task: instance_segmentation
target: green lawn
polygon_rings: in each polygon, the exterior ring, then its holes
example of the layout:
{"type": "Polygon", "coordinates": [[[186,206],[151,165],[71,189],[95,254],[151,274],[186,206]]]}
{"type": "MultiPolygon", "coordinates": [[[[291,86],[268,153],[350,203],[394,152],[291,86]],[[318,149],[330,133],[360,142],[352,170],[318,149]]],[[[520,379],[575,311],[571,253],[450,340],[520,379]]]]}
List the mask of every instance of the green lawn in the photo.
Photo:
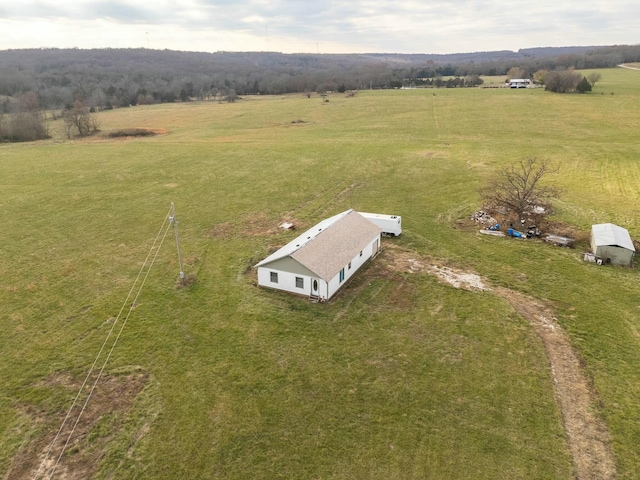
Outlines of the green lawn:
{"type": "Polygon", "coordinates": [[[97,454],[96,478],[288,478],[571,479],[573,470],[544,348],[527,322],[496,294],[456,290],[426,273],[386,274],[373,264],[331,303],[323,305],[255,287],[251,266],[297,234],[277,231],[278,222],[287,215],[303,228],[347,208],[403,215],[404,234],[392,242],[423,257],[480,274],[496,285],[509,287],[551,304],[581,357],[599,399],[597,407],[611,430],[619,478],[640,478],[640,286],[636,270],[582,264],[579,250],[566,250],[535,243],[486,238],[455,225],[480,207],[477,188],[502,167],[527,156],[539,156],[560,168],[551,181],[564,190],[554,218],[588,233],[591,223],[615,222],[640,238],[640,71],[601,70],[602,78],[590,95],[557,95],[538,89],[445,89],[362,91],[354,99],[335,94],[324,104],[318,96],[250,97],[233,104],[205,103],[145,106],[98,113],[103,133],[126,127],[166,129],[165,136],[111,141],[103,137],[73,141],[58,138],[33,144],[0,144],[0,184],[3,225],[0,247],[0,477],[10,470],[12,460],[54,434],[124,301],[172,202],[177,210],[185,271],[197,280],[191,287],[177,289],[178,263],[172,233],[167,237],[105,372],[126,384],[134,371],[144,373],[144,387],[126,409],[111,409],[105,401],[78,447],[63,457],[60,465],[97,454]]]}

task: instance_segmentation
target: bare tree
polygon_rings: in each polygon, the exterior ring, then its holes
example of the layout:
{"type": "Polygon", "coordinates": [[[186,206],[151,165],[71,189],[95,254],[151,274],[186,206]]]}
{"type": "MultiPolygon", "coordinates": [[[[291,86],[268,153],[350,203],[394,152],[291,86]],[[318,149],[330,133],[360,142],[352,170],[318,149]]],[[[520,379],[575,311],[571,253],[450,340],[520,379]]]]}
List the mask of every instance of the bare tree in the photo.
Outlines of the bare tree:
{"type": "Polygon", "coordinates": [[[508,79],[521,79],[528,78],[527,71],[523,68],[519,67],[515,66],[517,67],[511,67],[507,73],[507,75],[506,75],[508,79]]]}
{"type": "Polygon", "coordinates": [[[541,69],[536,71],[533,75],[533,79],[535,83],[540,85],[544,85],[546,76],[548,73],[548,71],[544,69],[541,69]]]}
{"type": "Polygon", "coordinates": [[[600,73],[594,72],[590,74],[589,74],[587,78],[592,87],[595,86],[596,83],[601,80],[602,77],[600,73]]]}
{"type": "Polygon", "coordinates": [[[515,218],[520,221],[536,212],[536,207],[544,206],[548,207],[551,200],[559,194],[558,188],[541,184],[541,180],[549,174],[557,172],[557,168],[552,168],[545,162],[533,157],[522,160],[517,164],[505,168],[479,192],[487,208],[504,209],[510,217],[515,218]]]}
{"type": "Polygon", "coordinates": [[[9,138],[12,141],[33,141],[41,139],[48,138],[48,129],[43,112],[40,108],[39,100],[37,94],[32,91],[28,91],[19,97],[16,103],[13,115],[11,115],[8,127],[8,136],[5,132],[4,136],[9,138]]]}
{"type": "Polygon", "coordinates": [[[65,127],[65,131],[69,139],[72,137],[72,131],[77,130],[79,136],[85,136],[98,131],[98,122],[91,116],[89,107],[88,107],[80,100],[76,100],[74,103],[72,108],[63,112],[63,116],[65,127]]]}
{"type": "Polygon", "coordinates": [[[545,90],[560,93],[575,92],[577,86],[582,79],[581,75],[577,73],[572,69],[561,71],[549,71],[545,78],[545,90]]]}
{"type": "Polygon", "coordinates": [[[233,103],[239,98],[235,90],[233,89],[229,89],[226,95],[223,100],[230,103],[233,103]]]}

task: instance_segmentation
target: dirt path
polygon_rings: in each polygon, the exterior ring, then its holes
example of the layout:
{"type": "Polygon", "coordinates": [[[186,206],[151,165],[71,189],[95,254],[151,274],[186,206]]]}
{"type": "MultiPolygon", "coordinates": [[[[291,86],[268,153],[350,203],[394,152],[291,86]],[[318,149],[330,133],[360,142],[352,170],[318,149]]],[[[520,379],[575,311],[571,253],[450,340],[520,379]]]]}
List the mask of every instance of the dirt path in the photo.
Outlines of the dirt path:
{"type": "Polygon", "coordinates": [[[427,258],[420,258],[412,252],[392,246],[385,249],[387,257],[387,268],[397,272],[424,272],[437,276],[440,280],[457,288],[475,291],[488,291],[506,300],[516,312],[526,319],[541,340],[546,352],[554,384],[556,400],[561,411],[568,444],[573,460],[576,479],[585,480],[597,479],[606,480],[616,478],[616,469],[611,445],[611,439],[606,423],[595,414],[597,395],[584,374],[578,357],[572,348],[569,338],[558,323],[552,308],[540,301],[509,289],[489,287],[484,279],[478,275],[435,264],[427,258]]]}
{"type": "Polygon", "coordinates": [[[610,445],[611,440],[606,423],[595,414],[594,408],[597,397],[582,370],[579,359],[571,346],[569,338],[557,322],[552,310],[540,302],[524,295],[505,288],[497,288],[493,291],[503,298],[523,317],[528,321],[541,340],[545,348],[554,382],[556,399],[562,412],[563,422],[575,468],[576,479],[616,479],[615,463],[610,445]]]}

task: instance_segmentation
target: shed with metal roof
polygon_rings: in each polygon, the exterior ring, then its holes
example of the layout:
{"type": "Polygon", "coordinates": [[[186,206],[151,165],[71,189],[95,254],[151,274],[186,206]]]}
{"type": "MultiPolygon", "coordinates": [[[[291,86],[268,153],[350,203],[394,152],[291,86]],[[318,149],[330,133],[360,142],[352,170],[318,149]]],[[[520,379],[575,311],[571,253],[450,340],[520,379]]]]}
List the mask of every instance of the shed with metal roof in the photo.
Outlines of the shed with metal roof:
{"type": "Polygon", "coordinates": [[[328,300],[369,260],[379,252],[381,229],[377,226],[353,210],[348,210],[320,222],[257,264],[258,285],[307,296],[321,300],[328,300]]]}
{"type": "Polygon", "coordinates": [[[591,247],[593,254],[602,259],[604,263],[629,266],[631,265],[635,254],[635,247],[627,229],[610,223],[592,225],[591,240],[591,247]]]}

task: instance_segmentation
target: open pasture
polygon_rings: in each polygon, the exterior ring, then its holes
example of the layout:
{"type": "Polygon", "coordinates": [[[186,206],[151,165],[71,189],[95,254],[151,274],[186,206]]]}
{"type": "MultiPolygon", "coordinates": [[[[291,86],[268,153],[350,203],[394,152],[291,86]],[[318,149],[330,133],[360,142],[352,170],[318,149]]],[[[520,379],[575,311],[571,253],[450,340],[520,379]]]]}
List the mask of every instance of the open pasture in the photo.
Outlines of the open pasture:
{"type": "Polygon", "coordinates": [[[543,303],[552,310],[577,352],[594,397],[593,412],[607,424],[618,479],[640,478],[640,289],[637,270],[582,264],[580,250],[559,249],[541,243],[480,236],[466,219],[480,206],[477,189],[502,167],[531,155],[560,167],[549,181],[564,189],[553,218],[587,234],[592,223],[617,222],[640,239],[640,71],[601,70],[602,78],[590,95],[556,95],[537,89],[447,89],[364,91],[351,98],[334,93],[326,103],[319,96],[249,97],[233,104],[203,103],[146,106],[98,113],[102,132],[134,127],[160,129],[161,136],[112,140],[103,136],[69,141],[61,137],[32,144],[0,145],[0,180],[3,232],[0,247],[0,477],[12,479],[34,474],[128,294],[171,203],[175,202],[186,274],[196,279],[189,287],[179,287],[176,247],[170,232],[162,247],[70,449],[60,460],[61,478],[250,478],[417,479],[574,478],[575,470],[545,348],[529,321],[495,290],[504,288],[543,303]],[[251,266],[297,234],[276,228],[286,218],[302,228],[347,209],[403,215],[403,236],[383,241],[383,253],[330,304],[320,304],[256,287],[251,266]],[[395,268],[400,257],[478,274],[492,290],[458,290],[425,270],[395,268]]]}

